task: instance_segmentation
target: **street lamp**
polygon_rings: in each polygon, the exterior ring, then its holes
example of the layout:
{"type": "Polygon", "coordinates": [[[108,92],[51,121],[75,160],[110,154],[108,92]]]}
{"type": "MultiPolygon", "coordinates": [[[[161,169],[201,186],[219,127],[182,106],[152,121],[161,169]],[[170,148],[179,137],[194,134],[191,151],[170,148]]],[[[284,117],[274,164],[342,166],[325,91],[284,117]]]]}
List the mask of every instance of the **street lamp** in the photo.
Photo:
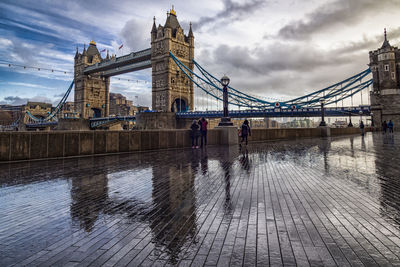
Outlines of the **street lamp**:
{"type": "Polygon", "coordinates": [[[351,119],[351,108],[348,108],[349,116],[349,122],[348,127],[353,127],[353,125],[351,119]]]}
{"type": "Polygon", "coordinates": [[[322,97],[319,101],[321,105],[321,122],[319,126],[321,127],[326,126],[326,124],[324,120],[325,115],[324,108],[325,99],[323,98],[322,97]]]}
{"type": "Polygon", "coordinates": [[[223,116],[220,121],[219,126],[233,126],[233,124],[230,119],[228,109],[228,90],[227,88],[230,81],[229,77],[228,77],[225,75],[222,77],[220,82],[223,87],[223,116]]]}
{"type": "Polygon", "coordinates": [[[360,122],[361,124],[362,118],[363,111],[361,110],[359,111],[360,117],[360,122]]]}
{"type": "Polygon", "coordinates": [[[372,111],[370,114],[371,118],[371,127],[373,128],[374,127],[374,123],[373,116],[374,115],[372,111]]]}

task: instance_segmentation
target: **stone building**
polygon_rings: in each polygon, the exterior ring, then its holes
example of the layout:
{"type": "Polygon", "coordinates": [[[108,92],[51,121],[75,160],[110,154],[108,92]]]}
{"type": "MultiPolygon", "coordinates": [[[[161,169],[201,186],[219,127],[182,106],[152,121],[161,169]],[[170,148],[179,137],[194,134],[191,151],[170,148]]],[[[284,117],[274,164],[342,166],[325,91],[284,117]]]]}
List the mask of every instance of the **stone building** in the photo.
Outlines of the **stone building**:
{"type": "Polygon", "coordinates": [[[110,93],[110,106],[109,111],[110,115],[131,116],[135,115],[139,112],[141,112],[149,109],[148,107],[140,106],[135,106],[133,105],[133,101],[125,99],[127,98],[121,94],[117,93],[110,93]]]}
{"type": "Polygon", "coordinates": [[[380,49],[369,52],[370,60],[370,64],[369,64],[373,77],[373,89],[370,93],[372,118],[375,126],[380,126],[382,122],[392,120],[395,126],[400,125],[400,51],[397,47],[391,46],[387,38],[385,28],[384,41],[380,49]]]}
{"type": "Polygon", "coordinates": [[[82,53],[79,53],[77,48],[74,60],[74,70],[75,92],[74,97],[75,111],[79,113],[80,117],[87,119],[93,117],[107,117],[109,114],[109,97],[110,77],[104,77],[99,73],[88,75],[84,75],[84,68],[91,65],[101,62],[110,58],[107,51],[107,55],[105,59],[102,58],[100,53],[97,48],[95,42],[91,41],[87,51],[85,46],[82,53]]]}
{"type": "Polygon", "coordinates": [[[170,50],[183,64],[193,71],[194,45],[194,39],[191,23],[188,35],[185,35],[183,30],[178,21],[175,10],[171,9],[167,16],[164,26],[159,25],[157,28],[154,20],[151,35],[151,44],[152,54],[151,58],[152,66],[152,106],[153,110],[168,112],[172,112],[189,110],[193,110],[194,104],[194,97],[193,84],[173,61],[169,54],[170,50]]]}
{"type": "MultiPolygon", "coordinates": [[[[28,111],[34,116],[37,118],[46,118],[52,111],[52,104],[48,103],[38,102],[32,102],[28,101],[27,104],[23,105],[21,109],[21,111],[24,115],[28,111]]],[[[26,115],[23,122],[26,123],[30,122],[30,118],[26,115]]]]}
{"type": "Polygon", "coordinates": [[[110,115],[114,115],[129,116],[134,115],[133,102],[129,100],[125,99],[127,98],[121,94],[115,93],[110,93],[110,106],[109,111],[110,115]]]}

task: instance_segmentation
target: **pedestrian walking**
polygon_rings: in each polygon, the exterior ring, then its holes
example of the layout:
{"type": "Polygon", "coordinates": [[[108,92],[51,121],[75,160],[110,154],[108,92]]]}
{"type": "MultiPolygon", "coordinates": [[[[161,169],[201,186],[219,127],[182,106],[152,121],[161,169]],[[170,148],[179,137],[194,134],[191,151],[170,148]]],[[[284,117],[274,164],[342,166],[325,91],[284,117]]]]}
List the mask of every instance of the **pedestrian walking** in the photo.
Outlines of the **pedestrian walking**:
{"type": "Polygon", "coordinates": [[[363,121],[361,121],[359,126],[361,131],[361,135],[364,136],[364,129],[365,127],[363,121]]]}
{"type": "Polygon", "coordinates": [[[382,133],[386,133],[387,129],[388,126],[386,121],[385,120],[382,124],[382,133]]]}
{"type": "Polygon", "coordinates": [[[195,119],[193,121],[190,128],[191,128],[190,137],[191,135],[192,144],[192,148],[199,148],[198,144],[199,130],[199,126],[195,119]]]}
{"type": "Polygon", "coordinates": [[[394,125],[391,119],[388,124],[389,133],[393,133],[393,129],[394,125]]]}
{"type": "Polygon", "coordinates": [[[241,127],[241,136],[240,147],[245,140],[245,142],[246,146],[248,143],[248,136],[251,135],[251,131],[248,120],[246,119],[243,123],[241,127]]]}
{"type": "Polygon", "coordinates": [[[201,143],[200,147],[206,146],[207,144],[207,132],[208,122],[203,116],[199,121],[198,123],[200,127],[201,143]]]}

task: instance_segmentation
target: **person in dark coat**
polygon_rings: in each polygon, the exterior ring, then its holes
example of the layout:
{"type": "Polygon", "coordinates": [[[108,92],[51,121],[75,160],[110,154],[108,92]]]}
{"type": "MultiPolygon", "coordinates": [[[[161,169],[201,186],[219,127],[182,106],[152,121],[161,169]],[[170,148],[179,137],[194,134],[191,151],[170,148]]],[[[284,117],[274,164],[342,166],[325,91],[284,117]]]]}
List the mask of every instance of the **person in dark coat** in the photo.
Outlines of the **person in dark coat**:
{"type": "Polygon", "coordinates": [[[247,146],[248,142],[248,136],[251,135],[251,131],[248,120],[246,119],[243,123],[241,127],[241,138],[240,145],[242,144],[245,139],[246,143],[247,146]]]}
{"type": "Polygon", "coordinates": [[[192,143],[192,148],[199,148],[198,144],[199,130],[199,126],[195,119],[193,121],[190,128],[191,128],[191,132],[190,132],[192,143]]]}
{"type": "Polygon", "coordinates": [[[361,121],[359,126],[361,131],[361,135],[364,136],[364,129],[365,127],[363,121],[361,121]]]}
{"type": "Polygon", "coordinates": [[[385,133],[386,133],[387,129],[387,124],[385,120],[382,124],[382,132],[385,133]]]}
{"type": "Polygon", "coordinates": [[[200,147],[206,146],[207,144],[207,129],[208,123],[207,121],[203,116],[199,121],[198,123],[200,127],[201,140],[201,144],[200,147]]]}

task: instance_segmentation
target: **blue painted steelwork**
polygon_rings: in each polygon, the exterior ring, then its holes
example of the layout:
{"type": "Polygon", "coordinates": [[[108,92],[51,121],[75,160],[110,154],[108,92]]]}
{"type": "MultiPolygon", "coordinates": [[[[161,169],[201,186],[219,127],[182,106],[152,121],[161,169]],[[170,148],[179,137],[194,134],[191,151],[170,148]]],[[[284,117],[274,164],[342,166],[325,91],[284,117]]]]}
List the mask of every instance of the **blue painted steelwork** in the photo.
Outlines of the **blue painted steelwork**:
{"type": "MultiPolygon", "coordinates": [[[[275,117],[321,117],[321,108],[313,107],[315,108],[306,108],[292,109],[278,108],[259,110],[233,110],[229,111],[230,117],[236,118],[275,117]]],[[[353,116],[359,116],[361,111],[363,116],[370,116],[370,106],[363,106],[359,107],[351,107],[329,108],[325,108],[325,115],[329,117],[345,117],[350,115],[353,116]]],[[[176,113],[177,118],[190,118],[195,119],[203,117],[208,118],[219,118],[223,116],[223,111],[198,111],[196,112],[182,112],[176,113]]]]}
{"type": "MultiPolygon", "coordinates": [[[[370,69],[367,69],[345,80],[307,95],[286,101],[278,102],[271,102],[244,93],[231,87],[228,87],[229,95],[229,104],[253,109],[262,109],[279,107],[290,108],[318,107],[320,104],[319,102],[321,98],[325,99],[325,105],[333,104],[348,98],[373,84],[372,79],[362,82],[365,77],[371,73],[370,69]]],[[[222,92],[223,90],[218,79],[209,73],[194,60],[193,63],[200,72],[201,76],[192,71],[184,64],[177,59],[171,51],[170,56],[179,68],[195,85],[214,98],[218,101],[222,101],[222,92]]]]}
{"type": "Polygon", "coordinates": [[[92,128],[92,129],[100,127],[105,126],[108,124],[112,124],[121,121],[134,121],[136,120],[135,116],[112,116],[114,117],[110,117],[94,118],[90,119],[90,128],[92,128]]]}
{"type": "Polygon", "coordinates": [[[42,122],[27,123],[25,126],[28,128],[41,128],[49,126],[56,126],[58,123],[58,121],[40,121],[42,122]]]}
{"type": "Polygon", "coordinates": [[[34,122],[41,123],[47,122],[53,120],[57,120],[57,118],[55,117],[62,109],[62,108],[66,101],[69,95],[72,90],[74,83],[74,81],[72,81],[69,87],[64,95],[54,110],[45,118],[38,118],[33,115],[28,111],[26,111],[26,113],[34,122]]]}

